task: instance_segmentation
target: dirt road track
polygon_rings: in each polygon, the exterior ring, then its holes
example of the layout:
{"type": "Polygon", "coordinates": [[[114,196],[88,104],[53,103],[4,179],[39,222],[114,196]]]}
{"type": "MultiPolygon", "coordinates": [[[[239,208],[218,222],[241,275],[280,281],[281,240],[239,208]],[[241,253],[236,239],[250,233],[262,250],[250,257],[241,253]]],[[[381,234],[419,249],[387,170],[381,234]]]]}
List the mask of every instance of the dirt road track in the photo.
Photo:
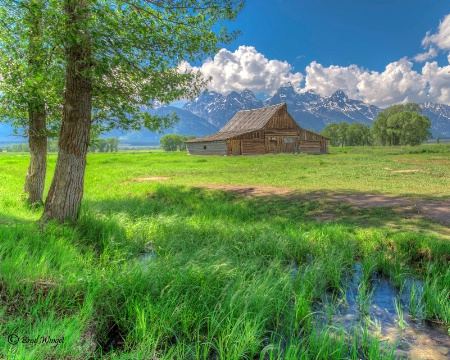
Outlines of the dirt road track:
{"type": "Polygon", "coordinates": [[[346,202],[353,206],[360,208],[370,208],[381,207],[392,208],[401,212],[415,213],[419,216],[450,226],[450,201],[438,201],[400,197],[366,194],[359,193],[353,194],[337,194],[325,192],[312,192],[308,194],[297,193],[289,189],[266,186],[243,186],[227,185],[205,184],[198,184],[193,186],[196,187],[228,191],[245,196],[279,196],[291,198],[293,200],[296,198],[324,199],[339,202],[346,202]]]}

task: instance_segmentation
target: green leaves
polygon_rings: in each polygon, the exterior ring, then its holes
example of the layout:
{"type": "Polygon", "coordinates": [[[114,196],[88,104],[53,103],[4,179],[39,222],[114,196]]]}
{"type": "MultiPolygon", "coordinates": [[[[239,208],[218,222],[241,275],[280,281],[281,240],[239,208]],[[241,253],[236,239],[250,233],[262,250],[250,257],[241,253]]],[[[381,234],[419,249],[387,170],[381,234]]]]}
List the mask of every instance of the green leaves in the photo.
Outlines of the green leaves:
{"type": "Polygon", "coordinates": [[[196,137],[190,136],[188,137],[184,135],[174,134],[169,134],[165,135],[161,138],[160,143],[161,147],[166,151],[175,151],[179,150],[182,151],[186,150],[185,140],[186,141],[194,138],[196,137]]]}
{"type": "Polygon", "coordinates": [[[30,106],[34,107],[44,102],[50,125],[60,121],[63,88],[64,70],[60,65],[62,61],[60,54],[53,43],[58,29],[58,2],[51,0],[14,1],[10,0],[2,0],[0,4],[1,9],[0,16],[0,73],[2,80],[0,84],[0,121],[7,121],[18,127],[28,128],[30,106]]]}
{"type": "Polygon", "coordinates": [[[66,50],[82,41],[80,33],[89,36],[92,48],[92,64],[84,75],[92,78],[93,90],[93,116],[96,123],[102,122],[105,128],[125,128],[145,126],[152,129],[171,125],[169,119],[158,121],[142,113],[143,106],[150,106],[153,101],[169,103],[178,99],[195,97],[206,87],[208,79],[204,79],[199,72],[177,70],[182,61],[200,61],[237,37],[238,32],[228,31],[224,24],[236,17],[244,2],[237,0],[177,0],[143,1],[139,0],[89,1],[85,10],[90,15],[85,18],[80,14],[77,24],[70,22],[63,8],[64,2],[53,0],[1,0],[0,5],[0,73],[4,80],[0,85],[0,119],[21,119],[18,123],[27,126],[27,102],[38,97],[45,100],[49,119],[58,122],[61,116],[66,60],[66,50]]]}
{"type": "Polygon", "coordinates": [[[394,105],[380,113],[377,117],[373,125],[372,130],[373,135],[378,142],[382,145],[418,145],[431,137],[430,131],[431,123],[428,117],[421,115],[422,110],[418,104],[411,103],[400,105],[394,105]]]}
{"type": "Polygon", "coordinates": [[[347,145],[345,146],[357,146],[372,145],[372,140],[369,125],[358,123],[348,124],[344,122],[339,123],[334,123],[327,125],[321,134],[330,139],[331,146],[347,145]]]}

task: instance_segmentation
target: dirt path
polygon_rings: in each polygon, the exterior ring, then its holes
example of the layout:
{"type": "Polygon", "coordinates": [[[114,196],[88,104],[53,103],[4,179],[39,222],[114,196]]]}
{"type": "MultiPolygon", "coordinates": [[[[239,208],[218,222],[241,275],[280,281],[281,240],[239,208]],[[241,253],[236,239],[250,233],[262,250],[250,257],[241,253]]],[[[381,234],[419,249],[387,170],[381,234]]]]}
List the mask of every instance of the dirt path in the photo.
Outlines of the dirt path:
{"type": "Polygon", "coordinates": [[[289,189],[266,186],[241,186],[227,185],[205,184],[198,184],[192,186],[216,190],[230,191],[245,196],[281,196],[291,198],[298,198],[321,199],[330,200],[338,202],[346,202],[353,206],[360,208],[370,208],[381,207],[392,208],[408,214],[415,213],[417,216],[426,218],[446,225],[450,225],[450,201],[437,201],[378,195],[364,194],[338,194],[322,192],[314,192],[306,194],[297,193],[289,189]]]}
{"type": "Polygon", "coordinates": [[[349,194],[347,195],[333,195],[329,198],[338,201],[345,201],[354,206],[362,208],[384,207],[393,208],[407,212],[413,212],[426,218],[446,225],[450,225],[450,201],[436,201],[404,198],[400,197],[392,197],[379,195],[359,194],[349,194]]]}

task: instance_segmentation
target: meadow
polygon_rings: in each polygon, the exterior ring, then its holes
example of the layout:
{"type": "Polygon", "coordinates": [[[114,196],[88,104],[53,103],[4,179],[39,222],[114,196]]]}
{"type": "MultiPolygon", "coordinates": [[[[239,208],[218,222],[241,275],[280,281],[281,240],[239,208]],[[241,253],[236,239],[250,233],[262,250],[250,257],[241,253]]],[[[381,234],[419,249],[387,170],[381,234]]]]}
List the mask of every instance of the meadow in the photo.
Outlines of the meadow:
{"type": "MultiPolygon", "coordinates": [[[[358,147],[332,148],[330,155],[269,155],[250,157],[204,157],[152,151],[89,154],[83,203],[77,224],[48,223],[43,230],[37,223],[43,208],[34,209],[25,205],[21,192],[29,158],[27,154],[0,153],[0,357],[19,359],[401,359],[416,351],[436,359],[447,357],[450,342],[424,345],[403,341],[408,330],[430,324],[449,337],[450,315],[450,234],[447,225],[431,220],[409,208],[390,206],[355,206],[341,199],[351,195],[399,198],[412,202],[450,202],[450,144],[410,147],[358,147]],[[391,319],[397,332],[391,338],[375,317],[373,299],[381,278],[388,281],[396,296],[388,300],[396,310],[391,319]],[[357,311],[351,325],[337,320],[351,306],[357,311]],[[356,294],[347,292],[350,283],[356,284],[356,294]]],[[[57,155],[49,154],[48,187],[57,155]]]]}

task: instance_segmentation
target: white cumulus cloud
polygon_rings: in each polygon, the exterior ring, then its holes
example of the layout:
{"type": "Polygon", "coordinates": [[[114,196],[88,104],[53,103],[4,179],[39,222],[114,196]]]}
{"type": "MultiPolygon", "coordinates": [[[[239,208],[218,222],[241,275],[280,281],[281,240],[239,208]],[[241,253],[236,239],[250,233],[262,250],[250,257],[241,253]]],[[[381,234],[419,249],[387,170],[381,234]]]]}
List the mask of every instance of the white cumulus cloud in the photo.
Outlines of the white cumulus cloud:
{"type": "Polygon", "coordinates": [[[422,41],[422,46],[435,45],[438,49],[445,50],[450,50],[450,13],[442,20],[439,26],[437,33],[433,34],[427,33],[425,37],[422,41]]]}
{"type": "Polygon", "coordinates": [[[241,46],[234,52],[222,48],[214,57],[207,60],[200,66],[194,67],[187,63],[180,63],[179,71],[200,71],[206,77],[213,78],[209,85],[209,89],[224,94],[234,91],[240,92],[246,88],[256,93],[263,93],[267,95],[273,95],[282,85],[290,81],[297,91],[313,90],[323,96],[328,96],[338,90],[343,90],[350,98],[360,100],[381,107],[387,107],[397,103],[414,102],[437,102],[450,105],[450,54],[448,57],[449,65],[441,66],[436,62],[429,61],[436,57],[439,51],[450,51],[450,14],[441,21],[435,33],[428,32],[422,42],[426,52],[418,54],[410,60],[406,57],[388,64],[383,71],[375,71],[355,65],[345,66],[338,66],[334,65],[326,67],[315,61],[311,62],[305,69],[305,74],[295,72],[293,67],[288,62],[272,59],[268,59],[251,46],[241,46]],[[412,61],[425,62],[421,70],[414,70],[412,61]]]}
{"type": "MultiPolygon", "coordinates": [[[[428,101],[441,103],[445,104],[450,105],[450,65],[439,67],[437,62],[427,62],[424,66],[422,70],[423,77],[426,81],[428,86],[428,101]]],[[[450,61],[450,55],[449,57],[449,63],[450,61]]]]}
{"type": "Polygon", "coordinates": [[[424,53],[417,54],[417,55],[413,57],[413,61],[414,60],[418,62],[424,62],[431,59],[435,58],[438,54],[436,48],[432,47],[430,47],[428,51],[424,53]]]}
{"type": "Polygon", "coordinates": [[[306,86],[303,90],[313,90],[315,91],[323,96],[328,96],[338,90],[343,90],[349,97],[354,98],[358,96],[357,86],[359,82],[359,79],[364,71],[355,65],[351,65],[348,67],[334,66],[326,67],[314,61],[310,65],[306,67],[306,86]]]}
{"type": "Polygon", "coordinates": [[[344,66],[338,66],[334,65],[326,67],[317,62],[313,61],[305,69],[305,76],[301,73],[292,71],[293,67],[289,63],[277,60],[269,60],[262,54],[258,53],[254,47],[246,46],[241,46],[234,53],[222,48],[213,58],[206,61],[200,67],[194,67],[184,62],[179,65],[179,71],[201,71],[205,77],[212,76],[212,81],[209,85],[209,89],[224,94],[234,91],[240,92],[245,89],[249,89],[255,93],[264,93],[271,96],[282,85],[287,82],[291,82],[297,91],[313,90],[323,96],[328,96],[338,90],[343,90],[350,98],[360,100],[384,108],[398,103],[413,102],[437,102],[450,105],[450,65],[440,67],[437,62],[426,62],[421,71],[413,70],[413,63],[405,57],[397,61],[388,64],[382,72],[375,71],[363,68],[356,65],[344,66]],[[305,79],[303,88],[299,87],[305,79]]]}
{"type": "Polygon", "coordinates": [[[427,99],[426,94],[426,81],[423,76],[412,69],[413,63],[402,57],[399,61],[388,64],[383,72],[370,71],[359,67],[355,65],[351,65],[347,67],[334,66],[324,67],[316,62],[312,62],[306,69],[306,85],[304,90],[312,89],[322,95],[328,96],[337,90],[342,90],[351,98],[361,100],[382,107],[386,107],[396,103],[411,101],[424,101],[427,99]]]}
{"type": "Polygon", "coordinates": [[[211,77],[212,80],[209,86],[209,90],[213,90],[223,94],[226,94],[232,91],[241,91],[245,89],[249,89],[255,93],[263,93],[271,95],[283,84],[287,82],[291,82],[294,88],[298,88],[303,80],[303,75],[298,72],[294,73],[293,68],[287,61],[270,60],[260,53],[253,46],[240,46],[236,51],[232,52],[226,49],[222,49],[211,59],[206,60],[199,68],[193,68],[201,71],[205,77],[211,77]]]}

